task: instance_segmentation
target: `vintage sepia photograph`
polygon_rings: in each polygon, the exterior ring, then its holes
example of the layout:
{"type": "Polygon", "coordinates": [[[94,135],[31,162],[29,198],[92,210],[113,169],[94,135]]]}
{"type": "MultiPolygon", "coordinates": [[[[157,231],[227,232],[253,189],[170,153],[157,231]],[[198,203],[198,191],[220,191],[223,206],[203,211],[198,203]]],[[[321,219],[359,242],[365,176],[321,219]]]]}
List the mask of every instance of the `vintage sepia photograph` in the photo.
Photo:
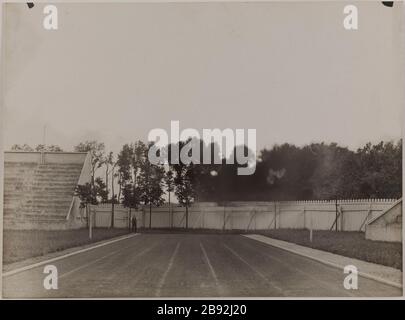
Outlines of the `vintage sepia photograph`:
{"type": "MultiPolygon", "coordinates": [[[[213,299],[340,298],[403,298],[402,149],[405,95],[405,6],[403,1],[163,1],[1,2],[1,171],[0,175],[2,255],[1,299],[131,299],[196,298],[213,299]]],[[[228,309],[202,309],[201,314],[245,314],[245,307],[237,303],[228,309]]],[[[157,314],[190,316],[192,309],[172,309],[164,304],[157,314]]]]}

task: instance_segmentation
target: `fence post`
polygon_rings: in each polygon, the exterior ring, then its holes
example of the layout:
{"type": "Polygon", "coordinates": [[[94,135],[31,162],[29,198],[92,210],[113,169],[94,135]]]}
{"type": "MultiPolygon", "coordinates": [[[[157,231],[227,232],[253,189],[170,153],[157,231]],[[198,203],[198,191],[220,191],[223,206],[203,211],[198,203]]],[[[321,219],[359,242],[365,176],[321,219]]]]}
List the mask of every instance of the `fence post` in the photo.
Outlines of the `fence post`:
{"type": "Polygon", "coordinates": [[[201,220],[201,226],[203,230],[205,227],[205,212],[201,206],[200,208],[201,214],[201,218],[202,222],[201,220]]]}
{"type": "Polygon", "coordinates": [[[142,207],[142,215],[143,227],[146,228],[146,222],[145,213],[145,209],[143,205],[142,207]]]}
{"type": "Polygon", "coordinates": [[[170,223],[170,227],[173,228],[173,216],[172,205],[170,202],[169,207],[169,211],[170,223]]]}
{"type": "Polygon", "coordinates": [[[128,229],[131,230],[131,208],[127,208],[128,224],[128,229]]]}
{"type": "Polygon", "coordinates": [[[89,239],[92,239],[92,227],[93,223],[92,218],[92,211],[90,207],[89,210],[90,208],[88,217],[89,221],[89,239]]]}
{"type": "Polygon", "coordinates": [[[281,202],[278,202],[277,210],[278,224],[277,228],[281,228],[281,221],[280,223],[281,219],[280,221],[281,217],[281,202]]]}
{"type": "Polygon", "coordinates": [[[366,216],[361,225],[359,229],[359,231],[362,231],[363,226],[365,226],[366,225],[370,215],[371,215],[372,211],[372,207],[371,203],[370,203],[368,211],[366,216]]]}
{"type": "Polygon", "coordinates": [[[269,221],[268,229],[270,229],[272,224],[273,224],[274,216],[272,221],[271,217],[272,217],[271,213],[274,212],[269,208],[271,207],[268,207],[270,222],[269,221]]]}
{"type": "Polygon", "coordinates": [[[248,224],[246,228],[246,230],[247,232],[250,228],[251,222],[252,222],[254,217],[255,217],[256,210],[254,209],[252,209],[254,210],[249,212],[250,216],[250,218],[248,224]]]}
{"type": "Polygon", "coordinates": [[[336,221],[335,230],[337,233],[338,229],[338,208],[337,199],[336,197],[335,204],[335,223],[336,221]]]}
{"type": "Polygon", "coordinates": [[[223,218],[223,228],[222,228],[224,232],[226,225],[226,207],[224,202],[223,218]]]}

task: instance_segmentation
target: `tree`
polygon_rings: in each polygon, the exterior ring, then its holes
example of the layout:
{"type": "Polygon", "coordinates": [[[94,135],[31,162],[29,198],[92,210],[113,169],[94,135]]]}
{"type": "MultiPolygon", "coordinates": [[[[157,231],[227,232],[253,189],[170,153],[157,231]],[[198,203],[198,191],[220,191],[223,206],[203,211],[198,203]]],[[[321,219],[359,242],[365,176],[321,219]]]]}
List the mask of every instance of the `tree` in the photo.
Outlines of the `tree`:
{"type": "Polygon", "coordinates": [[[169,213],[170,217],[170,221],[174,221],[172,219],[171,197],[171,194],[174,190],[174,175],[173,171],[172,171],[169,166],[169,170],[165,173],[164,177],[164,181],[168,195],[169,213]]]}
{"type": "Polygon", "coordinates": [[[193,168],[193,163],[186,165],[182,164],[178,165],[175,165],[176,176],[174,180],[175,186],[175,194],[180,204],[186,208],[186,228],[188,228],[188,209],[194,200],[196,195],[195,188],[195,182],[193,168]]]}
{"type": "MultiPolygon", "coordinates": [[[[237,173],[238,164],[227,164],[224,158],[221,164],[193,164],[193,168],[195,197],[200,200],[211,201],[243,200],[248,201],[332,199],[341,198],[399,198],[402,193],[402,139],[398,142],[381,142],[373,145],[369,143],[356,151],[350,150],[335,143],[314,143],[300,147],[290,144],[275,145],[270,149],[264,149],[259,152],[255,174],[240,177],[237,173]]],[[[170,144],[167,148],[169,153],[173,150],[170,144]]],[[[175,173],[174,167],[170,164],[175,173]]]]}
{"type": "Polygon", "coordinates": [[[115,212],[115,204],[118,203],[119,203],[119,198],[118,200],[115,194],[115,190],[114,187],[115,179],[118,175],[115,171],[117,164],[117,162],[113,162],[112,164],[111,173],[111,193],[112,191],[111,200],[111,228],[115,227],[114,226],[115,212]]]}
{"type": "Polygon", "coordinates": [[[56,145],[51,145],[47,146],[48,151],[53,152],[63,152],[64,150],[60,147],[56,145]]]}
{"type": "Polygon", "coordinates": [[[117,161],[114,161],[114,156],[113,152],[109,152],[108,155],[104,156],[102,160],[102,163],[105,167],[105,196],[107,200],[106,203],[111,203],[111,222],[110,227],[112,228],[114,227],[115,213],[115,204],[119,203],[119,201],[115,193],[115,179],[118,175],[115,170],[118,164],[117,161]],[[111,179],[111,197],[109,199],[109,188],[108,186],[111,179]],[[109,178],[110,176],[111,178],[110,180],[109,178]]]}
{"type": "Polygon", "coordinates": [[[131,218],[131,210],[133,209],[137,209],[141,201],[140,197],[139,196],[139,190],[134,185],[129,183],[125,185],[122,191],[123,197],[122,203],[124,207],[129,208],[129,215],[131,218]]]}
{"type": "Polygon", "coordinates": [[[107,203],[108,201],[108,193],[107,186],[104,182],[100,177],[97,177],[95,180],[95,191],[98,197],[100,197],[102,203],[107,203]]]}
{"type": "Polygon", "coordinates": [[[104,143],[98,142],[95,140],[91,140],[93,141],[87,141],[79,143],[78,145],[73,148],[77,152],[90,152],[92,160],[91,161],[92,174],[91,175],[91,183],[94,188],[95,178],[95,174],[96,170],[102,166],[103,162],[103,158],[105,150],[105,146],[104,143]]]}
{"type": "Polygon", "coordinates": [[[119,188],[118,197],[119,202],[121,198],[121,192],[125,185],[132,182],[131,164],[132,162],[133,155],[133,151],[132,147],[128,144],[124,144],[122,148],[117,157],[117,165],[118,167],[117,172],[119,188]]]}
{"type": "MultiPolygon", "coordinates": [[[[196,168],[194,162],[185,163],[179,159],[178,164],[170,164],[173,169],[175,173],[174,183],[175,185],[175,194],[180,204],[186,208],[186,228],[188,228],[188,209],[191,204],[194,200],[196,195],[196,187],[195,189],[196,181],[195,177],[196,175],[196,168]]],[[[182,148],[190,141],[190,139],[185,142],[181,140],[178,144],[178,149],[181,153],[182,148]]],[[[188,155],[191,156],[192,149],[188,150],[188,155]]]]}
{"type": "Polygon", "coordinates": [[[173,171],[169,168],[169,170],[165,173],[164,180],[166,188],[166,190],[168,193],[168,198],[169,206],[170,208],[171,200],[171,192],[175,191],[174,190],[174,175],[173,171]]]}
{"type": "Polygon", "coordinates": [[[18,144],[14,144],[11,148],[12,151],[26,151],[26,152],[30,151],[34,151],[34,149],[27,144],[20,145],[18,144]]]}
{"type": "MultiPolygon", "coordinates": [[[[147,156],[148,149],[145,149],[145,155],[144,159],[140,164],[140,171],[138,179],[139,196],[141,201],[146,205],[149,205],[150,218],[149,225],[150,229],[152,225],[152,205],[159,206],[164,203],[163,194],[164,194],[163,187],[164,169],[162,165],[158,164],[152,164],[149,160],[147,156]]],[[[147,147],[150,148],[151,144],[147,147]]]]}
{"type": "MultiPolygon", "coordinates": [[[[338,146],[335,142],[330,144],[323,144],[313,145],[312,149],[316,154],[315,166],[314,171],[309,181],[312,186],[313,194],[316,199],[324,199],[328,200],[339,199],[347,196],[347,190],[349,190],[349,186],[345,182],[345,176],[348,172],[345,173],[345,167],[347,168],[348,161],[352,161],[351,155],[354,153],[346,148],[338,146]]],[[[358,184],[358,179],[354,181],[358,184]]]]}
{"type": "Polygon", "coordinates": [[[89,223],[89,209],[88,204],[96,205],[98,204],[97,197],[97,193],[95,189],[90,183],[87,183],[83,185],[77,185],[74,192],[74,195],[79,197],[80,201],[80,208],[82,209],[84,208],[86,212],[87,222],[88,225],[89,223]]]}
{"type": "Polygon", "coordinates": [[[304,200],[312,198],[312,186],[309,180],[313,173],[316,162],[315,158],[316,154],[306,147],[300,148],[291,144],[286,143],[281,145],[274,145],[272,149],[265,149],[260,152],[259,160],[255,174],[251,177],[256,181],[256,186],[249,186],[249,189],[257,190],[259,193],[261,189],[263,197],[273,200],[304,200]]]}
{"type": "Polygon", "coordinates": [[[195,183],[194,186],[196,198],[203,201],[206,200],[214,199],[218,200],[221,196],[221,191],[222,185],[219,180],[223,171],[222,163],[226,160],[222,157],[221,149],[216,141],[207,144],[201,139],[193,138],[187,142],[191,141],[192,145],[198,146],[200,151],[200,156],[199,163],[193,163],[194,179],[195,183]],[[209,154],[209,164],[204,164],[204,156],[208,158],[209,154]]]}
{"type": "Polygon", "coordinates": [[[63,152],[63,149],[57,145],[48,145],[40,144],[35,147],[35,151],[46,152],[63,152]]]}
{"type": "Polygon", "coordinates": [[[33,148],[27,144],[20,145],[18,144],[14,144],[11,148],[11,150],[16,151],[26,151],[30,152],[34,151],[41,152],[63,152],[63,150],[60,146],[56,145],[49,145],[39,144],[34,148],[33,148]]]}
{"type": "Polygon", "coordinates": [[[141,202],[140,191],[138,184],[138,178],[143,162],[146,161],[146,145],[141,141],[137,141],[131,145],[125,144],[118,155],[117,166],[118,164],[118,173],[120,190],[119,193],[119,200],[121,197],[122,192],[122,203],[125,207],[129,208],[131,213],[132,208],[136,209],[141,202]]]}
{"type": "Polygon", "coordinates": [[[382,198],[399,198],[402,194],[402,139],[395,144],[392,142],[381,142],[375,145],[368,143],[364,147],[357,150],[357,157],[358,169],[361,174],[359,192],[363,197],[382,198]]]}
{"type": "Polygon", "coordinates": [[[112,170],[112,168],[114,164],[114,160],[113,152],[109,152],[108,155],[104,156],[102,160],[102,163],[105,167],[105,182],[106,186],[107,196],[108,198],[109,192],[109,186],[108,188],[109,182],[109,176],[112,170]]]}
{"type": "Polygon", "coordinates": [[[132,171],[132,176],[134,188],[136,188],[138,183],[138,176],[140,172],[142,163],[146,161],[147,155],[147,147],[143,142],[139,140],[132,145],[132,157],[131,161],[132,171]]]}

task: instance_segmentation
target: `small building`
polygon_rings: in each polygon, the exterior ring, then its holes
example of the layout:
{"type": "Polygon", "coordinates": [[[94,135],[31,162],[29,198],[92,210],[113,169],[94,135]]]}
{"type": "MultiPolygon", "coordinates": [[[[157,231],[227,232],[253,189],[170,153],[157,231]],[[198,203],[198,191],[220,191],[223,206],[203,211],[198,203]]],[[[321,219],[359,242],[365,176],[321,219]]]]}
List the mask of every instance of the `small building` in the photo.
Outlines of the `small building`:
{"type": "Polygon", "coordinates": [[[379,215],[375,217],[368,222],[366,226],[366,239],[373,240],[395,242],[402,242],[402,198],[395,202],[388,208],[379,215]]]}

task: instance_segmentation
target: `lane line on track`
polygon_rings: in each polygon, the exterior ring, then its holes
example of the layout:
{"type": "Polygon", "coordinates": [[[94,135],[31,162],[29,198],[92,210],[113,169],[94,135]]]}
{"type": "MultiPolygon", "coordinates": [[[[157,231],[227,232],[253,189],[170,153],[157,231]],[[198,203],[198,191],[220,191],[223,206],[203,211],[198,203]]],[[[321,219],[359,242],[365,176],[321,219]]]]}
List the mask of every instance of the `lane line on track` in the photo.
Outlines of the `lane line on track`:
{"type": "MultiPolygon", "coordinates": [[[[297,250],[280,245],[273,242],[269,243],[273,238],[263,237],[268,239],[268,241],[259,238],[253,237],[258,235],[250,235],[245,235],[241,234],[241,236],[257,241],[261,242],[266,244],[295,254],[301,256],[317,261],[323,264],[331,266],[340,270],[344,270],[344,265],[343,265],[329,261],[328,260],[304,253],[297,250]]],[[[358,274],[360,276],[366,278],[398,288],[403,289],[403,285],[400,283],[385,279],[381,277],[377,276],[364,272],[359,271],[358,274]]],[[[306,248],[307,249],[313,249],[311,248],[299,245],[292,243],[288,244],[293,244],[297,246],[306,248]]],[[[337,255],[332,253],[323,251],[323,252],[328,253],[326,254],[337,255]]],[[[312,250],[322,251],[318,249],[314,249],[312,250]]],[[[366,263],[368,262],[360,261],[366,263]]],[[[287,241],[282,241],[285,242],[287,241]]],[[[346,258],[348,257],[343,257],[346,258]]],[[[357,259],[352,259],[355,260],[357,259]]]]}
{"type": "Polygon", "coordinates": [[[174,263],[175,256],[176,256],[180,246],[180,242],[178,242],[175,249],[170,258],[169,263],[161,279],[160,280],[156,290],[155,295],[156,296],[160,297],[161,295],[161,290],[163,287],[167,277],[174,263]]]}
{"type": "Polygon", "coordinates": [[[217,285],[219,282],[216,273],[212,265],[204,247],[202,243],[200,241],[200,246],[203,253],[205,259],[212,275],[217,285]]]}
{"type": "Polygon", "coordinates": [[[134,234],[109,241],[105,242],[86,248],[82,249],[63,255],[43,261],[19,268],[3,273],[2,272],[2,277],[7,277],[25,271],[44,265],[52,262],[64,259],[68,257],[82,253],[101,247],[120,241],[124,240],[140,235],[140,234],[136,233],[138,234],[134,234]]]}
{"type": "Polygon", "coordinates": [[[208,266],[210,270],[211,274],[214,279],[216,287],[217,287],[218,291],[221,296],[224,296],[224,291],[219,281],[216,273],[213,267],[206,251],[201,241],[200,243],[200,247],[203,253],[203,255],[208,266]]]}
{"type": "Polygon", "coordinates": [[[235,256],[245,264],[254,272],[258,275],[269,284],[281,293],[282,296],[286,296],[285,295],[283,291],[280,287],[274,284],[262,273],[255,268],[247,261],[231,248],[225,244],[222,245],[227,249],[235,256]]]}
{"type": "Polygon", "coordinates": [[[61,274],[59,277],[59,279],[63,278],[77,271],[81,270],[94,264],[116,253],[120,251],[121,250],[117,250],[110,253],[92,261],[84,264],[78,267],[66,272],[61,274]]]}
{"type": "MultiPolygon", "coordinates": [[[[322,285],[325,289],[329,290],[333,290],[344,293],[352,297],[356,297],[356,295],[355,295],[348,290],[338,287],[331,286],[327,281],[321,280],[310,274],[309,273],[297,268],[290,264],[285,262],[271,254],[262,251],[256,248],[249,244],[249,248],[260,255],[260,254],[266,257],[271,260],[273,260],[284,266],[286,268],[297,273],[299,273],[307,277],[313,281],[318,283],[322,285]]],[[[312,262],[314,261],[309,260],[312,262]]]]}
{"type": "MultiPolygon", "coordinates": [[[[62,278],[82,269],[86,268],[100,261],[113,255],[121,252],[129,248],[134,247],[136,246],[134,245],[130,245],[132,246],[127,246],[120,249],[114,251],[97,259],[94,260],[80,266],[71,270],[60,275],[59,278],[62,278]]],[[[150,247],[143,250],[135,255],[134,258],[142,255],[153,249],[157,245],[154,245],[150,247]]]]}

